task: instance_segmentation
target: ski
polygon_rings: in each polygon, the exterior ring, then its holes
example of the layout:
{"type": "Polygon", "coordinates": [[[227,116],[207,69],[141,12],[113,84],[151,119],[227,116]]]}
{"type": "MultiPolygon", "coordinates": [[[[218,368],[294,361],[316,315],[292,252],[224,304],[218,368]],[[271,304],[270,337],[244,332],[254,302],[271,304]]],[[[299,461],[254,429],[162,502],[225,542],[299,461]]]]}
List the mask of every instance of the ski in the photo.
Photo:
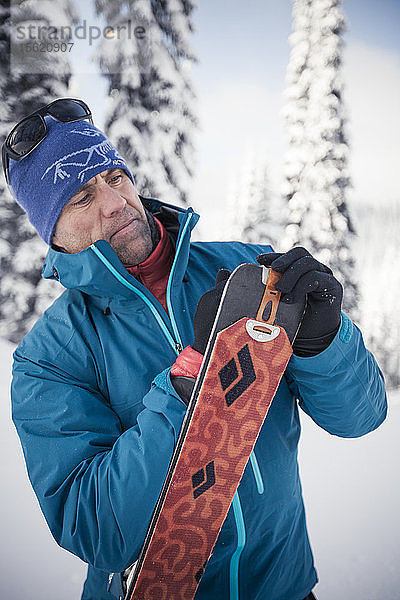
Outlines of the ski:
{"type": "Polygon", "coordinates": [[[254,264],[242,264],[232,273],[225,287],[205,354],[162,490],[155,508],[139,558],[130,569],[125,600],[192,600],[194,596],[269,408],[292,353],[292,345],[306,305],[280,302],[280,294],[274,287],[280,275],[270,269],[254,264]]]}

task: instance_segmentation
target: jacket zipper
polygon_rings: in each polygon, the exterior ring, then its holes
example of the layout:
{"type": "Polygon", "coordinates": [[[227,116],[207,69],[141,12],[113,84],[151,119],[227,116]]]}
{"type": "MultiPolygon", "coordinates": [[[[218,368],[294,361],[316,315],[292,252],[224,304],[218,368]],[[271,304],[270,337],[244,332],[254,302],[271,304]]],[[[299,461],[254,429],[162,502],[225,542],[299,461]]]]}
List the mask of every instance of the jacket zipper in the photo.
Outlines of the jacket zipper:
{"type": "Polygon", "coordinates": [[[150,309],[170,344],[178,356],[179,353],[177,349],[178,343],[173,338],[157,309],[149,299],[139,290],[134,287],[130,282],[126,281],[123,277],[108,260],[98,249],[93,243],[90,247],[93,251],[103,263],[116,278],[117,280],[140,297],[150,309]]]}
{"type": "MultiPolygon", "coordinates": [[[[243,513],[239,496],[238,489],[235,493],[232,504],[233,508],[237,532],[237,547],[231,558],[230,567],[230,600],[239,600],[239,562],[246,543],[246,533],[243,513]]],[[[250,460],[255,479],[256,480],[257,490],[260,495],[264,493],[264,485],[255,452],[254,450],[250,456],[250,460]]]]}
{"type": "Polygon", "coordinates": [[[242,509],[238,491],[236,490],[232,503],[237,530],[237,547],[231,558],[230,567],[230,600],[239,600],[239,560],[245,546],[246,540],[246,533],[242,509]]]}
{"type": "Polygon", "coordinates": [[[257,487],[258,492],[261,496],[264,492],[264,485],[263,481],[256,456],[254,451],[253,451],[250,456],[250,460],[254,475],[257,487]]]}
{"type": "Polygon", "coordinates": [[[178,342],[180,347],[180,352],[183,348],[183,345],[175,318],[172,306],[171,295],[172,280],[174,271],[176,267],[177,259],[188,227],[191,219],[193,215],[193,212],[191,212],[188,217],[179,240],[174,259],[171,269],[167,284],[166,299],[167,306],[174,334],[178,342]]]}
{"type": "Polygon", "coordinates": [[[117,280],[140,297],[150,309],[155,318],[172,348],[177,356],[183,348],[182,340],[180,336],[173,310],[171,298],[171,284],[173,275],[182,243],[191,219],[194,213],[190,213],[182,231],[175,255],[168,280],[166,298],[169,315],[173,331],[176,339],[174,339],[156,307],[143,293],[124,278],[115,268],[110,262],[98,249],[93,243],[90,247],[93,251],[108,269],[116,278],[117,280]]]}

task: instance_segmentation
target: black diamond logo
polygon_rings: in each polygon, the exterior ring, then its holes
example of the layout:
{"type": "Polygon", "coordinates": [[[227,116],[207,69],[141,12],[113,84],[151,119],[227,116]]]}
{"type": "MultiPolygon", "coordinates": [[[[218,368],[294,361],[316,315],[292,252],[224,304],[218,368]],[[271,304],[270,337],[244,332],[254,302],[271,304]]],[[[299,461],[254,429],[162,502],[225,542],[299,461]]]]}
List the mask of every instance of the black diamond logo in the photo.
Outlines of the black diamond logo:
{"type": "Polygon", "coordinates": [[[192,479],[193,493],[195,500],[202,494],[214,485],[216,480],[215,475],[214,461],[210,461],[206,466],[204,471],[204,467],[192,475],[192,479]]]}
{"type": "Polygon", "coordinates": [[[235,384],[225,395],[226,402],[228,407],[232,405],[249,387],[256,379],[256,375],[250,353],[248,343],[238,352],[237,356],[242,374],[241,380],[237,381],[239,374],[235,358],[232,358],[219,372],[219,376],[222,389],[224,391],[235,382],[235,384]]]}

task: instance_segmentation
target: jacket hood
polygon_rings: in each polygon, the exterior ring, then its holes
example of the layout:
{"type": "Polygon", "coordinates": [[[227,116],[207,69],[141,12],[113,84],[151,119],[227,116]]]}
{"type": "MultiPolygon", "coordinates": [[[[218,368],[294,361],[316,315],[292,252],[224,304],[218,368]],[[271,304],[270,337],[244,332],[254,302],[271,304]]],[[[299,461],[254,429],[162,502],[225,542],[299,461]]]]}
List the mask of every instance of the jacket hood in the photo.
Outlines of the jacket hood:
{"type": "MultiPolygon", "coordinates": [[[[42,276],[46,279],[56,279],[66,288],[79,290],[90,295],[127,298],[132,298],[132,285],[147,294],[146,288],[131,275],[121,262],[110,244],[104,240],[99,240],[80,252],[73,254],[63,253],[51,247],[43,264],[42,276]]],[[[146,208],[164,224],[176,248],[176,253],[173,267],[175,276],[184,275],[187,265],[189,250],[190,234],[200,217],[191,208],[185,209],[153,199],[144,198],[138,195],[146,208]]]]}

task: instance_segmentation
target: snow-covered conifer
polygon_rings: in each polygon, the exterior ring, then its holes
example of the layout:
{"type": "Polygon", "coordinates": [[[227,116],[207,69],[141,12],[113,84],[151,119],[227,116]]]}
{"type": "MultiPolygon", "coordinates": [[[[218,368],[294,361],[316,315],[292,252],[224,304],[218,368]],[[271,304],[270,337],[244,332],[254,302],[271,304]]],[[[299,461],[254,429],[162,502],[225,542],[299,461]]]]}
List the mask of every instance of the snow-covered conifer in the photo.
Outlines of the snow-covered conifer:
{"type": "Polygon", "coordinates": [[[295,232],[300,224],[302,212],[299,205],[296,211],[296,204],[300,204],[297,196],[300,190],[300,181],[303,170],[308,160],[308,145],[306,127],[307,113],[309,98],[309,93],[312,76],[309,66],[310,40],[312,20],[311,15],[311,6],[312,0],[294,0],[292,14],[292,24],[293,30],[289,37],[289,41],[292,47],[286,73],[286,88],[284,94],[286,102],[282,110],[289,146],[285,158],[285,180],[283,188],[283,193],[286,201],[290,203],[290,221],[291,225],[287,235],[291,237],[290,243],[294,244],[295,232]]]}
{"type": "Polygon", "coordinates": [[[252,185],[252,181],[254,168],[255,152],[253,147],[248,144],[244,151],[240,166],[237,170],[232,169],[230,176],[228,178],[226,199],[225,200],[225,217],[218,232],[218,238],[225,240],[242,240],[244,225],[244,215],[246,215],[249,209],[249,191],[252,185]]]}
{"type": "Polygon", "coordinates": [[[221,239],[230,240],[235,239],[245,242],[270,244],[275,250],[279,251],[285,219],[286,204],[279,195],[274,192],[270,181],[267,154],[265,150],[261,150],[248,143],[244,151],[240,169],[232,171],[232,175],[228,178],[229,183],[227,189],[225,217],[223,221],[222,230],[218,233],[221,239]]]}
{"type": "Polygon", "coordinates": [[[166,0],[162,2],[147,0],[118,0],[111,2],[104,0],[96,0],[97,12],[103,16],[110,29],[110,39],[103,40],[97,54],[101,70],[109,82],[109,97],[107,107],[105,130],[130,165],[135,176],[138,191],[144,195],[159,197],[170,203],[184,205],[188,202],[189,183],[193,172],[193,156],[192,133],[197,121],[193,113],[194,95],[189,75],[190,66],[195,59],[190,47],[190,36],[192,31],[191,14],[195,4],[187,0],[166,0]]]}
{"type": "Polygon", "coordinates": [[[263,153],[255,154],[251,163],[249,171],[246,177],[247,189],[243,190],[247,198],[245,210],[240,213],[241,231],[241,235],[240,239],[245,242],[270,244],[275,251],[279,251],[281,243],[283,228],[283,209],[285,206],[280,196],[273,191],[269,177],[269,170],[267,160],[263,153]]]}
{"type": "Polygon", "coordinates": [[[291,38],[293,48],[288,69],[288,100],[285,112],[290,144],[286,166],[286,185],[284,191],[289,210],[288,224],[283,242],[286,249],[299,244],[305,246],[320,260],[329,265],[344,286],[344,308],[356,318],[358,296],[353,251],[354,231],[347,204],[346,194],[350,184],[348,168],[348,149],[341,69],[345,23],[340,0],[294,0],[294,32],[291,38]]]}
{"type": "Polygon", "coordinates": [[[360,280],[361,301],[360,306],[362,331],[368,348],[373,352],[385,376],[386,382],[389,388],[400,388],[400,314],[398,310],[400,285],[400,250],[398,242],[398,234],[400,226],[400,212],[399,203],[380,205],[359,205],[357,212],[358,230],[360,234],[358,239],[357,248],[361,275],[360,280]]]}
{"type": "MultiPolygon", "coordinates": [[[[11,4],[12,14],[9,2],[0,2],[0,43],[2,60],[0,66],[0,134],[2,141],[13,124],[40,106],[50,102],[58,97],[67,96],[70,72],[66,53],[34,51],[33,44],[27,47],[28,35],[17,37],[16,30],[28,32],[31,25],[31,38],[37,40],[53,27],[59,31],[60,27],[70,25],[75,14],[69,0],[63,0],[56,3],[49,0],[37,0],[33,2],[23,1],[11,4]]],[[[1,231],[0,254],[0,336],[17,343],[54,297],[59,293],[60,287],[53,283],[41,280],[42,264],[47,248],[31,226],[24,212],[11,196],[2,175],[0,185],[0,225],[1,231]]]]}

